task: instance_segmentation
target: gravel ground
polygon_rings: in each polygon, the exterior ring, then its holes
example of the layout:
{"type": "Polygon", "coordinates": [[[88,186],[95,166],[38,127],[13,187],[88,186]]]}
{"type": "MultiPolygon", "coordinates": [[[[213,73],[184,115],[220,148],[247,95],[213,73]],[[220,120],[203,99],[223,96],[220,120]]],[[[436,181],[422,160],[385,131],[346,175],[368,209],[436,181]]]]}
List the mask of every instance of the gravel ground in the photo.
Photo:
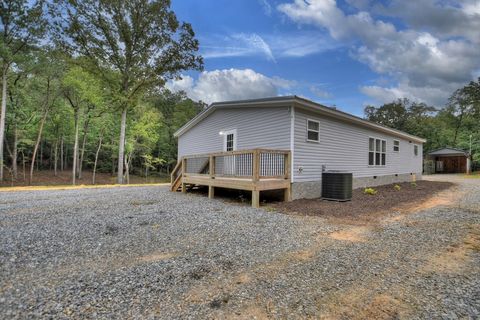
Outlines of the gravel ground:
{"type": "Polygon", "coordinates": [[[167,187],[144,187],[0,193],[0,314],[5,318],[191,318],[347,318],[408,319],[415,318],[476,319],[480,317],[480,179],[463,179],[455,176],[457,186],[441,196],[446,199],[437,206],[408,214],[392,213],[380,224],[362,226],[333,223],[318,217],[292,216],[209,199],[201,195],[169,193],[167,187]]]}

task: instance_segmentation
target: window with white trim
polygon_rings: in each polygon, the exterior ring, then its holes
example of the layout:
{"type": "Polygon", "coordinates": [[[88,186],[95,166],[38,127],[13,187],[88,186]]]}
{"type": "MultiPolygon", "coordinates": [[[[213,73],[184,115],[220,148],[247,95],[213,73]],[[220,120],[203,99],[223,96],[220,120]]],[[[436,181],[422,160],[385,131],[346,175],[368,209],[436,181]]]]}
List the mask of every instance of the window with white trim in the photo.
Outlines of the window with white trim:
{"type": "Polygon", "coordinates": [[[319,121],[312,120],[308,119],[307,122],[307,141],[312,142],[319,142],[319,135],[320,125],[319,121]]]}
{"type": "Polygon", "coordinates": [[[418,156],[418,154],[419,146],[415,144],[414,147],[413,152],[414,150],[414,156],[418,156]]]}
{"type": "Polygon", "coordinates": [[[369,166],[385,166],[386,164],[386,140],[374,138],[369,138],[369,149],[368,162],[369,166]]]}
{"type": "Polygon", "coordinates": [[[400,141],[398,140],[393,140],[393,151],[395,152],[399,152],[400,150],[400,141]]]}

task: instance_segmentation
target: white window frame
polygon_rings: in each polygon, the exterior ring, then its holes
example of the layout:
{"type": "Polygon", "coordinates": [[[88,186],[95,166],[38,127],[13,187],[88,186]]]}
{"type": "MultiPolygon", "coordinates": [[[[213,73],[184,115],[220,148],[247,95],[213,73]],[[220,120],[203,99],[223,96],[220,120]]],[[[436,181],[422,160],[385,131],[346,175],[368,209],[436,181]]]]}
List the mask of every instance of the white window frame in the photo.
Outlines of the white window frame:
{"type": "Polygon", "coordinates": [[[419,146],[418,144],[414,144],[413,147],[413,155],[416,157],[420,156],[419,155],[419,146]],[[415,154],[415,149],[417,150],[415,154]]]}
{"type": "Polygon", "coordinates": [[[312,119],[307,119],[306,122],[306,141],[308,142],[319,143],[320,141],[320,121],[312,119]],[[309,131],[318,133],[318,140],[315,140],[309,139],[308,135],[309,131]],[[309,122],[313,122],[318,124],[318,130],[309,129],[309,122]]]}
{"type": "Polygon", "coordinates": [[[375,137],[369,136],[367,142],[367,147],[368,151],[367,156],[367,163],[369,167],[386,167],[387,161],[387,149],[388,147],[386,139],[375,137]],[[370,152],[370,139],[374,139],[374,150],[370,152]],[[376,154],[379,153],[380,155],[380,162],[378,165],[376,159],[376,154]],[[373,152],[373,164],[370,164],[370,153],[373,152]],[[376,141],[379,140],[380,142],[380,151],[377,150],[377,145],[376,141]],[[385,156],[385,164],[382,164],[382,154],[386,155],[385,156]],[[385,151],[382,151],[382,142],[385,142],[385,151]]]}
{"type": "Polygon", "coordinates": [[[395,139],[393,140],[393,144],[392,148],[393,152],[398,153],[400,152],[400,140],[395,139]],[[398,147],[398,150],[395,150],[395,147],[398,147]],[[395,142],[399,143],[397,144],[399,145],[395,145],[395,142]]]}
{"type": "Polygon", "coordinates": [[[237,149],[237,130],[235,129],[231,129],[233,130],[229,130],[223,131],[223,151],[227,152],[227,137],[229,134],[233,134],[234,137],[233,142],[233,150],[231,151],[236,151],[237,149]]]}

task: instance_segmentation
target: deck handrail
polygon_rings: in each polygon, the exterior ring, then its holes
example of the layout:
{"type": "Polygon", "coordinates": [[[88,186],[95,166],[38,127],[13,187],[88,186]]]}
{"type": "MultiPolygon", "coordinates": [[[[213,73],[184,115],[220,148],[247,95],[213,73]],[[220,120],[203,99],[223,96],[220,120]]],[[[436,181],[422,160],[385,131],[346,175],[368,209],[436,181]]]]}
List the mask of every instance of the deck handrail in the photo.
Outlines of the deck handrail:
{"type": "Polygon", "coordinates": [[[269,149],[252,149],[222,152],[218,152],[183,156],[179,164],[183,163],[182,168],[182,176],[188,175],[209,176],[213,179],[217,177],[246,178],[250,178],[254,181],[271,178],[279,178],[290,179],[291,152],[289,150],[269,149]],[[220,159],[224,162],[220,165],[215,165],[216,159],[220,159]],[[208,169],[208,173],[198,169],[200,168],[208,169]],[[215,171],[219,167],[220,172],[215,171]],[[189,172],[187,170],[194,170],[189,172]]]}
{"type": "Polygon", "coordinates": [[[245,150],[227,151],[223,152],[207,153],[190,155],[186,155],[182,157],[183,160],[183,158],[187,159],[192,158],[200,158],[212,156],[221,156],[236,155],[243,154],[252,153],[255,151],[257,151],[261,153],[278,153],[289,154],[291,150],[271,149],[247,149],[245,150]]]}

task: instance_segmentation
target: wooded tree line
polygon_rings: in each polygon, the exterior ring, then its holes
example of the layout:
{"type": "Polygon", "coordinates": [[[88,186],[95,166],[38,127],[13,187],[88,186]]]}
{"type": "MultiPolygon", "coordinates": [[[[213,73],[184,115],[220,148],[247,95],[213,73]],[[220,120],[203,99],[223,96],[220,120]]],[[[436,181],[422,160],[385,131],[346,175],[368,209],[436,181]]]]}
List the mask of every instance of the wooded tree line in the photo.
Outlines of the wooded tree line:
{"type": "Polygon", "coordinates": [[[463,87],[453,92],[445,106],[430,106],[424,103],[413,102],[406,99],[401,99],[383,105],[379,107],[371,106],[367,106],[364,110],[365,118],[372,121],[428,139],[424,147],[424,152],[447,146],[470,151],[470,146],[473,160],[478,165],[480,162],[480,77],[476,81],[472,81],[463,87]]]}
{"type": "Polygon", "coordinates": [[[0,62],[2,74],[2,91],[0,117],[0,180],[15,179],[31,182],[37,170],[50,169],[56,174],[61,170],[71,170],[73,185],[86,168],[94,172],[110,172],[117,177],[118,183],[128,182],[130,173],[148,175],[152,172],[167,172],[176,161],[176,143],[173,132],[204,108],[203,104],[192,101],[183,94],[169,92],[163,87],[166,81],[178,77],[180,72],[187,70],[202,70],[203,60],[197,53],[199,44],[190,25],[179,22],[170,7],[170,0],[81,0],[59,0],[43,1],[1,0],[0,15],[0,62]]]}

